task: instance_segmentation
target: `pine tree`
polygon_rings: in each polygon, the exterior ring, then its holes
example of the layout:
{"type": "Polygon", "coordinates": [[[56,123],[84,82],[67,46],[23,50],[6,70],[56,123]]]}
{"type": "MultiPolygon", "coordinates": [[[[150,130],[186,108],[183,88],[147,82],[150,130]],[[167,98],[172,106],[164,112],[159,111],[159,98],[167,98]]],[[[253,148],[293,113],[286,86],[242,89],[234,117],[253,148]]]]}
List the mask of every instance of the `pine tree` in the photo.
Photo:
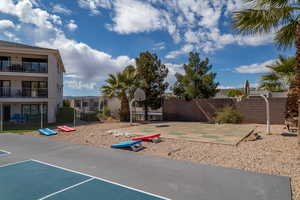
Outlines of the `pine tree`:
{"type": "Polygon", "coordinates": [[[148,108],[157,109],[161,107],[162,97],[165,91],[168,87],[168,83],[165,80],[168,74],[168,69],[161,61],[156,54],[153,54],[147,51],[140,53],[139,58],[136,58],[137,79],[139,80],[141,89],[143,89],[146,95],[146,99],[143,103],[145,112],[145,120],[148,120],[148,108]]]}
{"type": "Polygon", "coordinates": [[[197,98],[207,98],[215,96],[217,92],[217,87],[220,83],[215,82],[216,73],[209,72],[213,67],[209,63],[208,57],[207,59],[201,61],[199,53],[195,53],[191,52],[189,58],[189,64],[184,64],[183,69],[184,67],[185,74],[178,73],[175,75],[177,80],[174,85],[172,89],[174,94],[186,100],[191,100],[197,98]]]}

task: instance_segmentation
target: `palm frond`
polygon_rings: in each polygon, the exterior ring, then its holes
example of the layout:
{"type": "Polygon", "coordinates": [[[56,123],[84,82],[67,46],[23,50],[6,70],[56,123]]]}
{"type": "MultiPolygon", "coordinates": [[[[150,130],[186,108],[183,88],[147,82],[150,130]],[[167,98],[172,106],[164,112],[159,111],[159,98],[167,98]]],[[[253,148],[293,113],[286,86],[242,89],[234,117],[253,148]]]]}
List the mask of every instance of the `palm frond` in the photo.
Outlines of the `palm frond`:
{"type": "Polygon", "coordinates": [[[284,26],[279,30],[276,32],[274,40],[276,44],[279,49],[284,49],[291,48],[295,43],[296,37],[296,33],[295,35],[297,28],[297,20],[291,20],[290,23],[284,26]]]}
{"type": "Polygon", "coordinates": [[[260,6],[260,7],[264,6],[268,6],[270,5],[274,7],[284,7],[290,4],[290,0],[245,0],[245,2],[256,5],[257,7],[260,6]]]}
{"type": "Polygon", "coordinates": [[[293,15],[294,9],[290,7],[284,7],[280,8],[276,7],[268,7],[270,8],[252,9],[247,9],[240,11],[234,12],[233,21],[234,28],[240,33],[243,34],[247,34],[268,33],[274,29],[278,29],[280,26],[288,24],[292,19],[293,21],[293,15]]]}

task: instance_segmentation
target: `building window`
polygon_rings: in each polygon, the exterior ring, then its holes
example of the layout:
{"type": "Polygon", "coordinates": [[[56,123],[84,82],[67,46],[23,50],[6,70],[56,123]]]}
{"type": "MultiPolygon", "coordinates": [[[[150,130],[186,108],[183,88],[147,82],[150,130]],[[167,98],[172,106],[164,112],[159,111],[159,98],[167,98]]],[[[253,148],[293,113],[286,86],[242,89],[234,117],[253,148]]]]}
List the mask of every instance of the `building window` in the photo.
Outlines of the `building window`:
{"type": "Polygon", "coordinates": [[[0,70],[3,71],[9,71],[9,69],[8,69],[10,65],[10,57],[2,56],[0,56],[0,70]]]}
{"type": "Polygon", "coordinates": [[[79,100],[75,100],[75,107],[81,107],[81,101],[79,100]]]}
{"type": "Polygon", "coordinates": [[[31,58],[22,58],[23,71],[25,72],[40,73],[47,73],[48,71],[48,61],[47,59],[31,58]]]}
{"type": "Polygon", "coordinates": [[[47,81],[22,81],[22,96],[27,97],[47,97],[48,95],[48,85],[47,81]]]}
{"type": "MultiPolygon", "coordinates": [[[[40,111],[41,105],[39,104],[22,104],[22,115],[39,115],[41,110],[40,111]]],[[[48,108],[47,104],[43,104],[43,114],[47,114],[48,112],[48,108]]]]}
{"type": "Polygon", "coordinates": [[[88,107],[88,102],[83,102],[83,107],[88,107]]]}

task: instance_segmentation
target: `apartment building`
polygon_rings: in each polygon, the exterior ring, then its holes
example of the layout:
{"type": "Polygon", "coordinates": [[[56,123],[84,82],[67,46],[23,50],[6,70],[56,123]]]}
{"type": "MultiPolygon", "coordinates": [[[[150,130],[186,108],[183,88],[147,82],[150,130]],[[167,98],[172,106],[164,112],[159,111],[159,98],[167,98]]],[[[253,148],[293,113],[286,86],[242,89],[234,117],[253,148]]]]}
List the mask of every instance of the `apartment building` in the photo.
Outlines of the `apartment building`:
{"type": "Polygon", "coordinates": [[[110,109],[112,116],[117,117],[118,117],[121,104],[120,100],[119,99],[115,97],[113,98],[109,98],[102,96],[84,96],[80,97],[72,97],[68,98],[71,102],[71,107],[75,108],[78,112],[87,113],[103,112],[103,107],[106,106],[110,109]]]}
{"type": "Polygon", "coordinates": [[[4,41],[0,41],[0,104],[2,108],[3,121],[9,121],[16,116],[27,116],[38,115],[43,112],[49,123],[56,122],[56,112],[59,107],[62,106],[63,96],[63,74],[65,70],[60,54],[58,50],[37,47],[16,43],[4,41]]]}

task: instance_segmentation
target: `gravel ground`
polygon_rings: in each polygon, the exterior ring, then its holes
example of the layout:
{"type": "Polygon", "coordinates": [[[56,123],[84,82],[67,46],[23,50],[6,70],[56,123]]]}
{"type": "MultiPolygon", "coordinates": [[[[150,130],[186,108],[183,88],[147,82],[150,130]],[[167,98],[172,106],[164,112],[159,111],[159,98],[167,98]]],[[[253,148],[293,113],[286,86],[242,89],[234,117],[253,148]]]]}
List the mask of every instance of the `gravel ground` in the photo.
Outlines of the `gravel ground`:
{"type": "MultiPolygon", "coordinates": [[[[156,144],[143,142],[146,148],[138,153],[154,155],[181,160],[186,160],[230,168],[236,168],[249,171],[286,176],[290,176],[292,180],[293,200],[300,200],[300,149],[297,145],[297,136],[292,134],[282,135],[285,131],[282,125],[273,125],[271,131],[273,135],[265,135],[265,125],[258,125],[257,132],[263,137],[260,140],[243,142],[236,147],[227,145],[205,143],[163,138],[163,142],[156,144]]],[[[78,131],[71,133],[65,133],[50,137],[48,138],[80,144],[85,144],[100,147],[110,148],[111,144],[122,141],[129,140],[129,137],[121,136],[115,137],[106,131],[119,128],[129,127],[129,123],[109,122],[110,123],[94,124],[77,127],[78,131]]],[[[37,132],[23,134],[39,136],[37,132]]]]}

